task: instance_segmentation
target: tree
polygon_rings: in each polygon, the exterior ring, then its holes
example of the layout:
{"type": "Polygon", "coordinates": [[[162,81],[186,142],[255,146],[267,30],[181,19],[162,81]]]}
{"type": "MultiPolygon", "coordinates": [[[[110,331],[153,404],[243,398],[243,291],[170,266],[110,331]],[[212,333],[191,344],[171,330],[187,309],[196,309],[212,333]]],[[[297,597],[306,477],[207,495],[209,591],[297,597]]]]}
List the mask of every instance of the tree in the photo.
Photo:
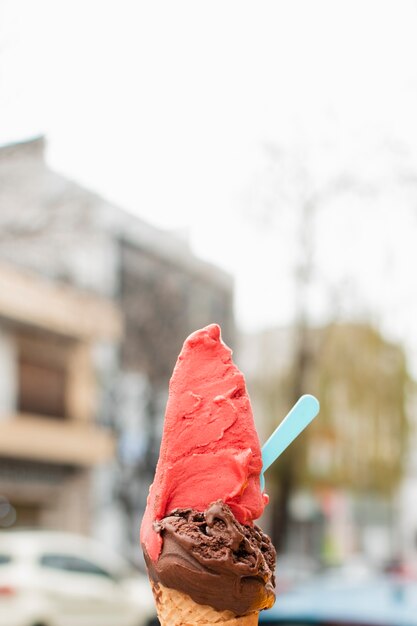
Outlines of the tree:
{"type": "MultiPolygon", "coordinates": [[[[310,359],[304,373],[305,391],[313,392],[321,401],[320,416],[268,471],[268,487],[272,492],[273,533],[280,549],[284,550],[286,537],[277,533],[288,531],[289,510],[283,511],[283,501],[286,506],[295,490],[306,488],[319,496],[337,489],[347,490],[358,497],[377,498],[386,502],[392,501],[403,472],[408,435],[407,398],[411,384],[403,348],[389,342],[371,324],[338,322],[305,330],[310,359]],[[283,512],[288,516],[283,521],[283,512]]],[[[271,352],[276,351],[275,330],[265,331],[265,346],[272,346],[270,353],[263,350],[268,364],[253,383],[256,404],[267,417],[282,415],[291,403],[291,394],[297,386],[293,378],[301,370],[289,352],[285,367],[281,355],[274,368],[271,352]]]]}
{"type": "MultiPolygon", "coordinates": [[[[363,195],[375,194],[377,190],[373,184],[360,179],[348,172],[342,171],[325,179],[295,153],[283,150],[272,143],[264,146],[268,159],[267,183],[256,203],[256,218],[258,223],[269,228],[274,227],[281,221],[284,212],[296,221],[295,233],[296,259],[293,269],[294,301],[294,318],[293,351],[290,361],[291,365],[285,375],[285,385],[281,385],[264,375],[263,393],[273,417],[280,414],[277,410],[277,396],[278,390],[287,407],[291,407],[303,393],[312,392],[309,383],[312,371],[316,368],[319,350],[313,348],[311,341],[311,322],[309,304],[309,292],[315,280],[314,254],[316,243],[314,229],[318,211],[344,194],[363,195]]],[[[273,527],[274,543],[280,548],[285,545],[288,531],[290,497],[297,483],[300,464],[306,453],[306,440],[304,436],[295,441],[275,466],[279,473],[275,478],[276,488],[273,527]]],[[[337,290],[330,289],[328,295],[330,316],[337,317],[337,290]]]]}

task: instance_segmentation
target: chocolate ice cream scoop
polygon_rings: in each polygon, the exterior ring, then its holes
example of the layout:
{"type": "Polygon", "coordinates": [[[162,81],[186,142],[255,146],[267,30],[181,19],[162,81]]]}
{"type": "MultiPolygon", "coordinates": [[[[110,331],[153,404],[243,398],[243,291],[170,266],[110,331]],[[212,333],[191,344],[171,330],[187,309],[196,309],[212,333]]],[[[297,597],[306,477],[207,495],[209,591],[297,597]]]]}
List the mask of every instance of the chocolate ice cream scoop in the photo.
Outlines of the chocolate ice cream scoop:
{"type": "Polygon", "coordinates": [[[213,503],[203,512],[192,509],[177,509],[153,526],[163,539],[162,551],[157,562],[151,561],[145,550],[145,556],[150,576],[153,581],[187,594],[197,603],[210,606],[219,611],[230,610],[237,616],[272,607],[275,599],[274,587],[275,583],[274,572],[276,555],[275,550],[268,536],[256,525],[250,526],[239,523],[228,506],[219,500],[213,503]]]}
{"type": "Polygon", "coordinates": [[[190,507],[203,512],[211,503],[220,499],[229,506],[237,520],[242,524],[249,525],[261,516],[268,501],[268,495],[260,488],[260,476],[262,468],[261,450],[244,377],[232,360],[232,352],[222,341],[219,325],[213,324],[191,334],[186,340],[179,356],[171,378],[159,458],[153,483],[150,488],[147,504],[141,526],[141,542],[150,558],[155,564],[158,560],[162,549],[163,538],[155,530],[154,523],[168,516],[174,509],[190,507]]]}

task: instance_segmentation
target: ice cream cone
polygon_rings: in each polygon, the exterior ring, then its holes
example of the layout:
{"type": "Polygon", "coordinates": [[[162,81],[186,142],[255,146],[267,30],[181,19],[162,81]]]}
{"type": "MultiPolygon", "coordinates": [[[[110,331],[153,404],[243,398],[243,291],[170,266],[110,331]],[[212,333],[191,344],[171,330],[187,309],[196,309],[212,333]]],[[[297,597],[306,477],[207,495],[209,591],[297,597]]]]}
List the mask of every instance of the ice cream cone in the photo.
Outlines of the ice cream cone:
{"type": "Polygon", "coordinates": [[[259,485],[263,463],[261,449],[244,377],[232,360],[232,352],[222,340],[219,325],[212,324],[191,334],[185,341],[171,377],[159,458],[141,526],[140,538],[161,626],[258,626],[259,611],[272,607],[275,599],[275,550],[269,537],[254,523],[261,515],[269,499],[259,485]]]}
{"type": "Polygon", "coordinates": [[[151,581],[152,590],[154,595],[158,616],[161,626],[208,626],[212,624],[227,626],[258,626],[258,611],[242,617],[236,617],[231,611],[218,611],[207,605],[202,605],[193,601],[191,597],[186,594],[151,581]]]}

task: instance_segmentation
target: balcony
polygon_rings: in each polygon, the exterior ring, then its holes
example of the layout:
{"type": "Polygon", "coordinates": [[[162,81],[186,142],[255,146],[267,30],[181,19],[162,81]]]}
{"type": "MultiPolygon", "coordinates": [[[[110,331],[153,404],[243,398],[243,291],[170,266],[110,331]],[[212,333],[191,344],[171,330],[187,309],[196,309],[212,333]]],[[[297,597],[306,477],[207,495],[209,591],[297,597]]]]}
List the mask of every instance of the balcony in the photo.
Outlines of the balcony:
{"type": "Polygon", "coordinates": [[[36,415],[24,414],[17,414],[8,416],[3,416],[0,422],[0,457],[53,462],[71,465],[89,466],[110,460],[114,454],[114,441],[112,436],[109,432],[98,427],[91,423],[80,421],[58,421],[36,415]]]}

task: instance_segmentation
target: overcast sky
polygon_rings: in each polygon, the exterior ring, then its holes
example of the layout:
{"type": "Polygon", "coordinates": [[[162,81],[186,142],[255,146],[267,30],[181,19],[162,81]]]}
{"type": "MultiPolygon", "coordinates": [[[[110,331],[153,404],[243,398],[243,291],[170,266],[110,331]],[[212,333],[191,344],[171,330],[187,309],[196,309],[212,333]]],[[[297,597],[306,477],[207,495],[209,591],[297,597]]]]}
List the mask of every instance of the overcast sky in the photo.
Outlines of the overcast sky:
{"type": "Polygon", "coordinates": [[[325,189],[341,176],[359,181],[353,190],[326,196],[311,227],[314,269],[310,311],[319,322],[336,308],[344,314],[366,315],[392,336],[405,340],[417,365],[417,294],[415,272],[417,265],[417,187],[410,179],[417,165],[417,4],[415,0],[209,0],[147,0],[0,0],[0,104],[0,142],[6,142],[44,132],[48,139],[48,159],[51,166],[159,226],[187,232],[194,252],[230,271],[237,280],[236,312],[241,327],[248,329],[290,322],[294,309],[293,267],[303,250],[296,235],[299,225],[295,208],[301,183],[295,172],[304,167],[313,189],[325,189]]]}

